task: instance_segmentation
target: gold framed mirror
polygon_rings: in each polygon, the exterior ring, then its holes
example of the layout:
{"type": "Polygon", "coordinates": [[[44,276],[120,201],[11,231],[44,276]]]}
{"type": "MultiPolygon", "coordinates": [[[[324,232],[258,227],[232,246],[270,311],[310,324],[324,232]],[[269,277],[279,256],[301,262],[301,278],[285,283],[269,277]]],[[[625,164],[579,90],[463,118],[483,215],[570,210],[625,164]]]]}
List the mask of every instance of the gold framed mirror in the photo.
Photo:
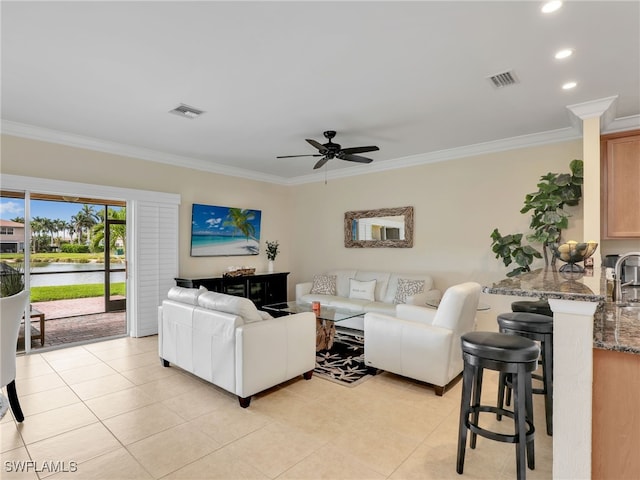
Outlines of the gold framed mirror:
{"type": "Polygon", "coordinates": [[[344,242],[346,248],[413,248],[413,207],[399,207],[370,210],[351,211],[345,212],[344,223],[344,242]]]}

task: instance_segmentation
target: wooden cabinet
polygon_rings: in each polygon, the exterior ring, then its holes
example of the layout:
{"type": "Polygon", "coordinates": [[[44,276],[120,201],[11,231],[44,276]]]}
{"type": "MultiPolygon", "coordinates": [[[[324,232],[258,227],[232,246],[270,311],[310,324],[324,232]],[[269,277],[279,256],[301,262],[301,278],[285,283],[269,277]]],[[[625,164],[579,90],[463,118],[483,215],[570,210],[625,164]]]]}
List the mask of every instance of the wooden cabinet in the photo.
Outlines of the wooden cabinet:
{"type": "Polygon", "coordinates": [[[176,278],[175,280],[178,286],[189,288],[198,288],[203,285],[207,290],[248,298],[259,308],[265,305],[287,301],[287,277],[290,272],[280,272],[276,273],[269,273],[232,277],[184,278],[176,278]]]}
{"type": "Polygon", "coordinates": [[[601,136],[601,204],[602,239],[623,238],[640,238],[640,130],[636,130],[601,136]]]}
{"type": "Polygon", "coordinates": [[[597,349],[593,350],[592,457],[592,479],[640,479],[640,411],[639,407],[640,395],[640,355],[597,349]]]}

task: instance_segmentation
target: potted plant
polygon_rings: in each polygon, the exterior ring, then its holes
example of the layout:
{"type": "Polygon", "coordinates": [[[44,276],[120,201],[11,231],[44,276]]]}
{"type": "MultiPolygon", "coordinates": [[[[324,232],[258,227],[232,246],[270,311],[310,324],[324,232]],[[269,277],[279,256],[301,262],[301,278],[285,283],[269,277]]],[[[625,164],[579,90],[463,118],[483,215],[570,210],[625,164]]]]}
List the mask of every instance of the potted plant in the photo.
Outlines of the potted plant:
{"type": "Polygon", "coordinates": [[[268,260],[268,269],[269,273],[274,271],[274,262],[279,252],[279,241],[266,241],[266,252],[268,260]]]}
{"type": "Polygon", "coordinates": [[[568,228],[569,214],[564,210],[564,206],[574,206],[578,205],[582,196],[583,172],[583,160],[574,160],[570,162],[570,173],[557,174],[551,172],[541,177],[541,182],[537,184],[539,191],[525,195],[524,206],[519,213],[532,213],[529,227],[533,232],[525,237],[530,242],[542,243],[542,254],[529,245],[522,245],[522,233],[513,234],[502,236],[496,227],[491,234],[492,242],[492,250],[497,258],[501,258],[506,267],[514,262],[519,266],[507,274],[508,278],[530,270],[530,265],[534,259],[544,257],[545,265],[549,266],[549,257],[554,265],[556,260],[551,251],[551,245],[559,242],[562,230],[568,228]]]}
{"type": "Polygon", "coordinates": [[[3,261],[0,265],[0,297],[8,297],[16,294],[24,290],[25,286],[24,282],[23,265],[20,263],[14,267],[3,261]]]}

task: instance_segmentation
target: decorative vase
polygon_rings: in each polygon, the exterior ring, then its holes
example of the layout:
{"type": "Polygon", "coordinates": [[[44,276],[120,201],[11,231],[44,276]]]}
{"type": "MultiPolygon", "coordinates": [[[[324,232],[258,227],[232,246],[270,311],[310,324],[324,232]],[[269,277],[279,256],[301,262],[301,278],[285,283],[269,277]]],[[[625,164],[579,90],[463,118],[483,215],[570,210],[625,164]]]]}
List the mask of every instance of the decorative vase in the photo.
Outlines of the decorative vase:
{"type": "Polygon", "coordinates": [[[269,260],[268,263],[268,271],[269,273],[273,273],[274,271],[274,262],[273,260],[269,260]]]}

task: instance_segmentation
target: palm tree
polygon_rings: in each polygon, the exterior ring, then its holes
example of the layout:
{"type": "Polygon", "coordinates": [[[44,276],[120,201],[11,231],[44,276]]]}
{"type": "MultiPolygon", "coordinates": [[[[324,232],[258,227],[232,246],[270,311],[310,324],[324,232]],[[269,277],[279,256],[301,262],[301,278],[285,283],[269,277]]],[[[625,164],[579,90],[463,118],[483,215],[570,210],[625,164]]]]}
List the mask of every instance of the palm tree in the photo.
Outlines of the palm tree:
{"type": "MultiPolygon", "coordinates": [[[[120,224],[115,224],[111,226],[110,239],[110,243],[109,247],[112,251],[116,249],[116,245],[119,239],[123,245],[126,245],[126,225],[120,224]]],[[[105,235],[105,220],[95,225],[92,230],[92,247],[95,252],[97,248],[104,240],[105,235]]],[[[126,209],[122,208],[118,210],[109,208],[107,214],[109,219],[122,220],[126,220],[126,209]]],[[[98,214],[100,218],[104,218],[104,211],[101,210],[98,214]]]]}
{"type": "Polygon", "coordinates": [[[31,219],[30,224],[32,235],[33,252],[38,254],[39,247],[42,240],[42,233],[44,229],[44,221],[46,220],[41,217],[36,216],[31,219]]]}
{"type": "Polygon", "coordinates": [[[242,232],[248,242],[251,236],[255,235],[255,226],[249,222],[255,218],[254,212],[246,209],[230,208],[227,216],[227,220],[223,221],[223,226],[230,226],[234,228],[234,236],[236,231],[242,232]]]}

